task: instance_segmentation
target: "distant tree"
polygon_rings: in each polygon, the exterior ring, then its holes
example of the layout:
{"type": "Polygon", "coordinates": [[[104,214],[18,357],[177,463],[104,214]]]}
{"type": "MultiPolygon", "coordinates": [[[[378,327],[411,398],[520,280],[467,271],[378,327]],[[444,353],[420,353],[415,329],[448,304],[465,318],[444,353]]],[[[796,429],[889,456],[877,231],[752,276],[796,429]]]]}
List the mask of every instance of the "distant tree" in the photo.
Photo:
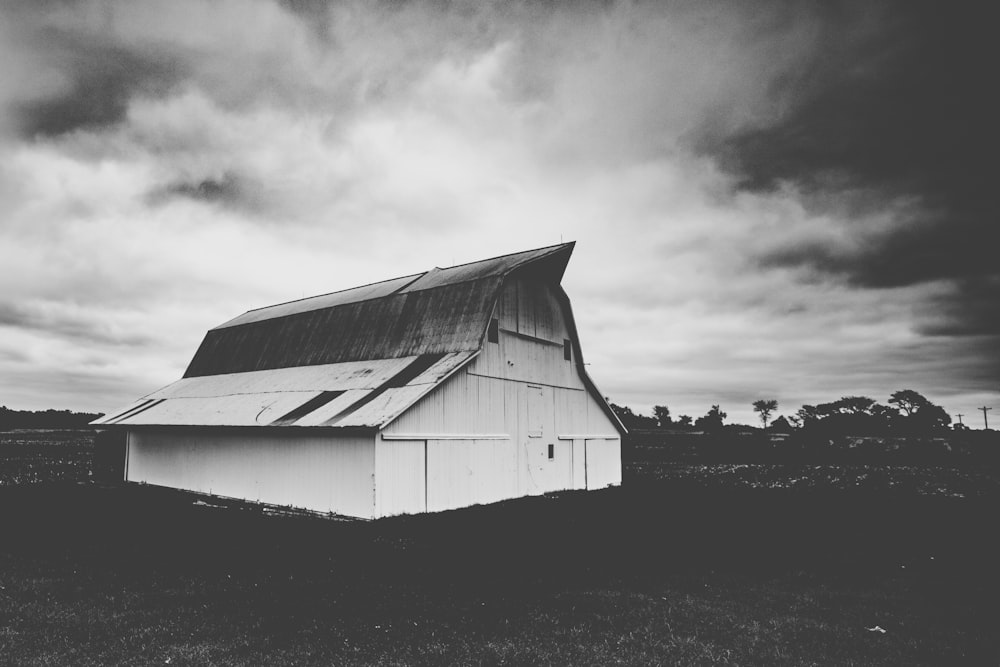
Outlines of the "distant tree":
{"type": "Polygon", "coordinates": [[[916,391],[907,389],[894,392],[891,396],[888,402],[896,406],[904,412],[907,416],[911,416],[927,405],[931,405],[930,401],[916,391]]]}
{"type": "Polygon", "coordinates": [[[922,407],[915,413],[908,418],[914,421],[914,428],[921,430],[938,430],[947,428],[952,423],[952,418],[942,407],[932,403],[929,403],[922,407]]]}
{"type": "Polygon", "coordinates": [[[677,425],[684,427],[688,427],[692,426],[692,417],[688,415],[680,415],[676,421],[677,425]]]}
{"type": "Polygon", "coordinates": [[[797,412],[795,418],[804,428],[810,429],[816,427],[824,415],[821,414],[817,406],[807,405],[802,406],[797,412]]]}
{"type": "Polygon", "coordinates": [[[778,433],[791,433],[794,429],[793,424],[783,415],[778,417],[771,423],[771,430],[778,433]]]}
{"type": "Polygon", "coordinates": [[[833,404],[838,412],[846,414],[870,414],[871,407],[876,404],[876,400],[863,396],[848,396],[840,399],[833,404]]]}
{"type": "Polygon", "coordinates": [[[707,430],[716,430],[721,429],[723,425],[723,421],[727,416],[726,412],[722,412],[719,405],[713,405],[706,415],[698,418],[695,423],[696,428],[707,430]]]}
{"type": "Polygon", "coordinates": [[[89,422],[104,415],[101,413],[79,413],[66,410],[49,409],[42,411],[30,411],[12,410],[4,406],[0,406],[0,430],[4,430],[20,428],[78,428],[86,426],[89,422]]]}
{"type": "Polygon", "coordinates": [[[668,407],[664,405],[655,405],[653,408],[653,417],[655,420],[658,427],[664,428],[668,426],[672,423],[670,415],[670,411],[668,407]]]}
{"type": "Polygon", "coordinates": [[[900,416],[898,410],[889,406],[878,403],[874,403],[871,407],[869,411],[876,423],[884,429],[891,429],[897,422],[900,416]]]}
{"type": "Polygon", "coordinates": [[[609,403],[612,410],[626,428],[626,429],[641,428],[654,428],[656,425],[656,421],[653,417],[635,413],[629,406],[621,406],[614,403],[609,403]]]}
{"type": "Polygon", "coordinates": [[[898,416],[896,422],[903,430],[915,433],[920,433],[947,428],[953,422],[949,414],[941,407],[933,403],[924,396],[913,390],[900,390],[892,394],[888,402],[897,406],[905,414],[898,416]]]}
{"type": "Polygon", "coordinates": [[[804,429],[832,434],[863,434],[887,432],[893,423],[894,416],[898,414],[894,409],[877,403],[874,399],[864,396],[845,396],[835,401],[814,406],[805,404],[796,414],[804,429]]]}
{"type": "Polygon", "coordinates": [[[636,416],[630,407],[616,404],[612,402],[609,402],[610,407],[614,413],[626,428],[634,421],[636,416]]]}
{"type": "Polygon", "coordinates": [[[761,399],[756,401],[752,404],[754,411],[759,414],[764,428],[766,429],[768,420],[770,416],[778,407],[778,401],[774,399],[769,399],[767,400],[761,399]]]}

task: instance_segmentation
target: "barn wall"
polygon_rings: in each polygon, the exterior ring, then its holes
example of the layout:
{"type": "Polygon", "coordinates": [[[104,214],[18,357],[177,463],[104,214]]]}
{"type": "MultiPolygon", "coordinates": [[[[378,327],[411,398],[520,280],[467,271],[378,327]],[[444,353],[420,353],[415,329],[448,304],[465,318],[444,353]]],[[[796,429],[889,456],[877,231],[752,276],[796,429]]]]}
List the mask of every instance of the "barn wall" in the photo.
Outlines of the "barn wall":
{"type": "Polygon", "coordinates": [[[192,430],[188,431],[131,431],[129,437],[126,480],[222,496],[371,519],[375,513],[375,436],[347,436],[266,432],[192,430]]]}
{"type": "Polygon", "coordinates": [[[376,441],[375,452],[376,515],[380,517],[427,512],[427,501],[426,440],[384,440],[380,437],[376,441]]]}
{"type": "Polygon", "coordinates": [[[427,511],[439,511],[495,502],[519,496],[515,444],[510,440],[436,439],[427,441],[427,511]]]}
{"type": "Polygon", "coordinates": [[[621,482],[620,441],[616,427],[598,401],[587,391],[575,359],[565,360],[563,341],[571,335],[555,292],[547,285],[517,279],[504,289],[494,314],[499,324],[499,342],[485,342],[479,356],[384,429],[386,438],[410,437],[427,443],[426,474],[427,510],[432,511],[482,502],[569,489],[597,488],[621,482]]]}

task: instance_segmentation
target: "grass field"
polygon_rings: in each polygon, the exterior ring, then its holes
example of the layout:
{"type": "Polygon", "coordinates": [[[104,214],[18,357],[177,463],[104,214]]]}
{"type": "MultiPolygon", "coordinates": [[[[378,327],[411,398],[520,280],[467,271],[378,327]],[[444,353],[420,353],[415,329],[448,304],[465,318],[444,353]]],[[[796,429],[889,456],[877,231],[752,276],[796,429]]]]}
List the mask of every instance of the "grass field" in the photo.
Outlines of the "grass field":
{"type": "Polygon", "coordinates": [[[179,493],[89,484],[89,436],[71,432],[22,432],[0,436],[0,664],[756,664],[769,665],[996,664],[1000,661],[999,549],[993,544],[1000,501],[995,474],[963,469],[839,469],[833,466],[729,466],[630,464],[623,488],[529,499],[435,515],[362,523],[271,516],[249,509],[212,510],[179,493]]]}

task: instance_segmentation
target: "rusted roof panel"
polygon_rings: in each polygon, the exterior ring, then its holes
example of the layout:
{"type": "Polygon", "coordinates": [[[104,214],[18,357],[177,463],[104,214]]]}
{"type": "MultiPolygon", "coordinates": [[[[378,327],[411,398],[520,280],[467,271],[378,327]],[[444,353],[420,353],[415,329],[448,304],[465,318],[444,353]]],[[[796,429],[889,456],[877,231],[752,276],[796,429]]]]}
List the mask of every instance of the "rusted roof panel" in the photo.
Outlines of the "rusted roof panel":
{"type": "Polygon", "coordinates": [[[222,324],[214,328],[219,329],[289,315],[388,296],[407,286],[423,274],[415,274],[371,284],[322,295],[315,296],[252,310],[222,324]]]}
{"type": "Polygon", "coordinates": [[[185,373],[185,378],[202,376],[304,366],[478,350],[503,277],[493,276],[458,284],[312,311],[209,331],[185,373]]]}

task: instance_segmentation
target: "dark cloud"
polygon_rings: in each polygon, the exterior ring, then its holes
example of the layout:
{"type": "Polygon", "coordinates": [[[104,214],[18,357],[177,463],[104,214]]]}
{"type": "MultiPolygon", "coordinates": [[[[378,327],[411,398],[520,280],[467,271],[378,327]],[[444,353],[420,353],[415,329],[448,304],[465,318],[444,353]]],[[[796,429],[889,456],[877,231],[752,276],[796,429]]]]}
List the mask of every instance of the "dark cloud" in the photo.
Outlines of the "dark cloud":
{"type": "Polygon", "coordinates": [[[217,178],[207,178],[197,181],[186,181],[176,182],[153,191],[147,198],[151,204],[162,204],[174,198],[184,198],[207,203],[213,203],[245,210],[258,210],[262,205],[262,187],[250,179],[232,172],[227,172],[217,178]]]}
{"type": "Polygon", "coordinates": [[[964,3],[959,7],[930,2],[890,1],[829,5],[818,35],[815,58],[774,84],[773,95],[792,100],[789,111],[771,124],[724,137],[705,137],[700,149],[717,157],[738,179],[741,190],[769,191],[791,182],[818,209],[834,207],[856,225],[846,231],[863,242],[840,246],[816,241],[765,251],[759,259],[764,266],[801,267],[814,274],[838,276],[856,287],[894,287],[942,280],[953,281],[956,291],[936,324],[926,329],[938,332],[997,332],[996,304],[1000,302],[1000,263],[990,240],[996,237],[1000,210],[992,182],[1000,139],[1000,105],[992,83],[1000,53],[994,33],[1000,11],[994,3],[964,3]],[[902,217],[890,232],[865,229],[865,214],[888,208],[903,197],[918,203],[897,215],[902,217]]]}
{"type": "Polygon", "coordinates": [[[955,292],[941,296],[933,300],[924,316],[925,321],[919,329],[920,333],[931,336],[991,336],[995,338],[990,355],[995,361],[996,377],[1000,377],[1000,355],[995,351],[1000,342],[1000,279],[996,276],[977,277],[960,280],[955,292]]]}
{"type": "Polygon", "coordinates": [[[834,173],[849,181],[924,194],[933,200],[950,201],[962,195],[982,194],[996,147],[998,103],[989,83],[1000,52],[992,35],[1000,12],[989,3],[975,3],[945,11],[938,2],[881,2],[874,13],[868,3],[845,5],[827,20],[817,36],[816,58],[774,83],[772,95],[796,100],[791,111],[773,125],[727,137],[721,147],[730,167],[743,178],[743,186],[752,189],[770,188],[778,181],[787,179],[822,188],[826,176],[834,173]]]}
{"type": "Polygon", "coordinates": [[[66,83],[58,93],[21,103],[14,111],[20,131],[26,137],[59,135],[78,129],[100,128],[115,125],[125,118],[129,101],[138,95],[157,96],[165,94],[185,73],[178,59],[152,49],[130,48],[118,43],[111,37],[101,40],[60,29],[46,28],[38,31],[35,37],[38,56],[65,77],[66,83]]]}

